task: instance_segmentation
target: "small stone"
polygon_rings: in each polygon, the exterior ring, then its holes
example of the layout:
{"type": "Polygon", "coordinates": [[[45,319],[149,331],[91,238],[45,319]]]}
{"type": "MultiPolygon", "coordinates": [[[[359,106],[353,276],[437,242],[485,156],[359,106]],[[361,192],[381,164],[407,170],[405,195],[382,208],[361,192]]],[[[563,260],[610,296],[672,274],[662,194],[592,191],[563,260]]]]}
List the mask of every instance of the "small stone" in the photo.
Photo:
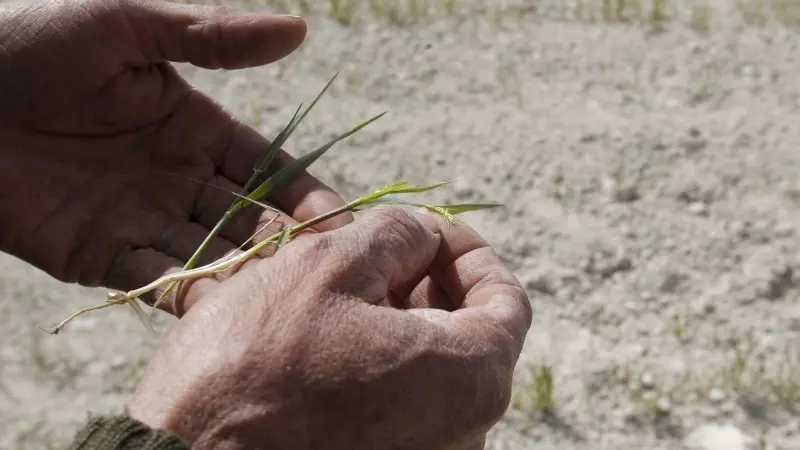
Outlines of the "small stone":
{"type": "Polygon", "coordinates": [[[633,264],[630,258],[626,257],[621,257],[617,262],[616,267],[617,271],[628,271],[632,269],[633,268],[633,264]]]}
{"type": "Polygon", "coordinates": [[[689,205],[688,209],[690,213],[700,216],[704,216],[708,215],[708,207],[705,203],[701,202],[694,202],[689,205]]]}
{"type": "Polygon", "coordinates": [[[713,388],[709,393],[708,397],[711,402],[715,404],[719,404],[725,401],[726,395],[723,390],[717,388],[713,388]]]}
{"type": "Polygon", "coordinates": [[[638,235],[637,231],[632,227],[628,225],[623,225],[619,228],[621,233],[625,238],[629,238],[632,239],[637,237],[638,235]]]}
{"type": "Polygon", "coordinates": [[[613,200],[617,202],[624,203],[633,202],[640,199],[641,196],[638,185],[634,184],[628,184],[626,185],[620,185],[614,186],[611,190],[611,195],[613,200]]]}
{"type": "Polygon", "coordinates": [[[128,360],[124,357],[126,356],[120,355],[119,354],[112,357],[109,362],[111,368],[118,369],[122,367],[127,364],[128,360]]]}
{"type": "Polygon", "coordinates": [[[110,364],[100,360],[96,360],[88,364],[85,369],[85,372],[90,375],[100,375],[108,372],[110,368],[110,364]]]}
{"type": "Polygon", "coordinates": [[[672,405],[670,399],[662,396],[657,401],[655,405],[656,411],[660,415],[665,416],[671,414],[672,409],[672,405]]]}
{"type": "Polygon", "coordinates": [[[789,327],[788,327],[790,331],[799,332],[800,332],[800,317],[794,317],[789,320],[789,327]]]}
{"type": "Polygon", "coordinates": [[[659,286],[659,291],[666,293],[672,293],[676,291],[686,278],[686,276],[682,274],[675,272],[668,271],[664,276],[659,286]]]}
{"type": "Polygon", "coordinates": [[[475,191],[472,186],[466,180],[460,179],[454,183],[455,197],[461,199],[467,199],[472,197],[475,195],[475,191]]]}
{"type": "Polygon", "coordinates": [[[696,128],[690,128],[688,131],[688,138],[684,140],[682,144],[684,148],[687,153],[693,153],[697,152],[706,148],[708,144],[708,140],[703,137],[701,132],[696,128]]]}
{"type": "Polygon", "coordinates": [[[737,237],[741,239],[745,239],[749,236],[749,232],[750,224],[746,222],[740,221],[732,221],[729,226],[730,232],[737,237]]]}
{"type": "Polygon", "coordinates": [[[550,295],[554,295],[555,291],[551,285],[545,273],[541,272],[536,272],[523,276],[521,280],[520,280],[527,291],[544,293],[550,295]]]}
{"type": "Polygon", "coordinates": [[[780,223],[775,226],[773,230],[774,233],[777,238],[788,238],[793,237],[795,231],[795,227],[790,223],[780,223]]]}
{"type": "Polygon", "coordinates": [[[643,389],[649,390],[655,388],[655,380],[653,375],[649,372],[644,372],[640,377],[640,384],[643,389]]]}
{"type": "Polygon", "coordinates": [[[739,429],[732,425],[705,424],[700,426],[691,432],[684,440],[683,445],[686,450],[755,450],[757,446],[756,440],[745,434],[739,429]]]}

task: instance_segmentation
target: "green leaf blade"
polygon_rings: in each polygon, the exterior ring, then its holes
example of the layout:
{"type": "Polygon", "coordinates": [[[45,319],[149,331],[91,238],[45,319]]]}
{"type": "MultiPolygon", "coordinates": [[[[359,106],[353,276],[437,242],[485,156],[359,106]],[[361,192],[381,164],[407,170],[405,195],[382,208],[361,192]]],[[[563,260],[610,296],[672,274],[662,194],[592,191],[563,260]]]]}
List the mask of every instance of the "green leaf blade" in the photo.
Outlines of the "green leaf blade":
{"type": "Polygon", "coordinates": [[[302,156],[281,169],[265,181],[248,195],[246,200],[241,200],[234,209],[237,211],[247,205],[253,200],[262,200],[267,197],[274,191],[281,188],[295,179],[299,174],[305,170],[337,143],[351,136],[365,127],[382,117],[386,113],[382,113],[358,125],[352,129],[336,137],[321,147],[313,151],[302,156]]]}

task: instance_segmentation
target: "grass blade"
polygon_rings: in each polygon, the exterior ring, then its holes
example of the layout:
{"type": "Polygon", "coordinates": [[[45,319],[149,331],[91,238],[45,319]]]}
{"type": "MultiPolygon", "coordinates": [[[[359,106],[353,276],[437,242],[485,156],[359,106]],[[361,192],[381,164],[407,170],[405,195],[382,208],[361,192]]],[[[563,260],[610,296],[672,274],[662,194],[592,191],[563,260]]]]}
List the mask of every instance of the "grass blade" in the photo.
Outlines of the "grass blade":
{"type": "Polygon", "coordinates": [[[337,71],[332,78],[328,82],[309,106],[306,110],[300,117],[292,128],[291,127],[290,133],[294,131],[294,130],[305,118],[308,114],[318,102],[319,100],[327,91],[339,74],[337,71]]]}
{"type": "MultiPolygon", "coordinates": [[[[301,115],[302,102],[298,107],[289,122],[269,145],[266,150],[256,161],[251,175],[240,192],[238,196],[248,195],[253,186],[268,168],[290,136],[327,91],[339,74],[337,72],[301,115]]],[[[195,268],[199,260],[210,245],[211,241],[216,237],[234,214],[240,210],[243,205],[240,201],[235,201],[209,233],[184,266],[182,270],[189,270],[195,268]]],[[[169,292],[179,284],[173,284],[166,289],[156,301],[150,311],[151,315],[169,292]]]]}
{"type": "Polygon", "coordinates": [[[360,204],[365,204],[385,197],[394,194],[419,193],[433,190],[452,182],[453,181],[447,181],[425,186],[419,186],[404,181],[396,183],[390,184],[360,199],[360,204]]]}
{"type": "Polygon", "coordinates": [[[243,190],[248,191],[252,186],[260,175],[265,172],[269,165],[280,150],[285,142],[290,136],[296,126],[294,124],[302,107],[301,103],[288,123],[268,146],[266,151],[257,159],[253,167],[253,173],[245,186],[243,190]]]}
{"type": "MultiPolygon", "coordinates": [[[[327,91],[339,74],[338,71],[327,83],[317,96],[301,115],[298,117],[302,104],[297,110],[287,126],[283,129],[267,149],[266,153],[261,156],[254,166],[254,176],[256,178],[265,172],[285,143],[298,126],[307,116],[316,105],[321,98],[327,91]]],[[[253,187],[248,185],[248,192],[250,187],[253,187]]]]}
{"type": "Polygon", "coordinates": [[[352,129],[340,135],[321,147],[297,159],[288,165],[284,167],[265,181],[257,188],[247,195],[247,200],[240,200],[233,209],[235,213],[253,200],[261,200],[267,197],[274,191],[284,186],[295,179],[298,175],[312,164],[320,157],[337,143],[351,136],[387,113],[382,113],[358,125],[352,129]]]}
{"type": "Polygon", "coordinates": [[[462,214],[468,212],[479,211],[483,210],[496,208],[504,206],[504,205],[497,203],[476,203],[472,204],[466,204],[444,205],[437,207],[444,209],[449,213],[453,215],[457,215],[462,214]]]}
{"type": "Polygon", "coordinates": [[[444,205],[435,205],[411,202],[401,199],[393,197],[380,197],[358,205],[353,210],[360,211],[365,210],[378,205],[388,205],[411,206],[423,208],[442,215],[449,224],[454,224],[456,221],[454,216],[468,212],[477,211],[495,208],[503,206],[502,204],[494,203],[478,203],[466,204],[444,205]]]}

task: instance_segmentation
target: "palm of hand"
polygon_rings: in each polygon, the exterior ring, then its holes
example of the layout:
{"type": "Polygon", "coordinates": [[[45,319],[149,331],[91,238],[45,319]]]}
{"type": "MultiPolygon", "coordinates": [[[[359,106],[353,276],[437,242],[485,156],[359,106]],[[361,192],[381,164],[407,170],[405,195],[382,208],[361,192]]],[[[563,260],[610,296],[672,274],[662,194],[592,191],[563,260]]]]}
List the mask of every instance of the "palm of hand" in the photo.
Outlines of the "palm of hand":
{"type": "MultiPolygon", "coordinates": [[[[233,199],[224,192],[192,181],[197,180],[237,192],[250,174],[254,159],[265,150],[267,142],[185,81],[166,60],[187,61],[208,68],[240,68],[273,61],[289,53],[304,39],[304,25],[295,19],[258,16],[238,21],[225,10],[152,3],[97,0],[20,6],[0,10],[0,19],[18,25],[0,33],[0,82],[10,94],[0,99],[0,133],[4,148],[0,155],[0,179],[6,195],[0,193],[0,248],[34,264],[62,280],[129,290],[183,265],[233,199]]],[[[284,197],[275,200],[281,208],[300,220],[339,205],[341,199],[308,175],[284,190],[284,197]]],[[[259,211],[231,223],[209,254],[210,258],[233,248],[258,228],[259,211]]]]}

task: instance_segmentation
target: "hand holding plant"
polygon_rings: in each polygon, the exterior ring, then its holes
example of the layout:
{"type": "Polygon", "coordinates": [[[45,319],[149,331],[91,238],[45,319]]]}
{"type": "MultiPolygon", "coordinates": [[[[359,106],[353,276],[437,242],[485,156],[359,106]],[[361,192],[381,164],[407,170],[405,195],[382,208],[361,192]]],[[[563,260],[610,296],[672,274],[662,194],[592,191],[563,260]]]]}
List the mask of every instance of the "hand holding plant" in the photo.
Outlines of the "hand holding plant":
{"type": "Polygon", "coordinates": [[[416,450],[480,449],[487,430],[503,415],[509,401],[513,371],[531,320],[530,305],[522,287],[485,242],[467,226],[451,226],[439,213],[409,213],[394,207],[381,207],[334,231],[302,235],[270,258],[248,261],[237,273],[215,290],[192,301],[185,316],[173,327],[150,365],[130,408],[131,414],[151,426],[173,430],[189,442],[193,449],[272,449],[321,448],[340,450],[386,448],[416,450]]]}
{"type": "Polygon", "coordinates": [[[0,33],[0,83],[8,94],[0,97],[0,248],[36,265],[61,280],[114,288],[105,303],[78,312],[48,331],[55,333],[83,312],[115,305],[131,305],[149,325],[139,299],[181,316],[154,358],[131,406],[131,415],[152,426],[173,429],[196,449],[305,448],[324,446],[330,450],[368,448],[474,450],[482,447],[486,432],[508,406],[511,378],[532,316],[525,292],[484,241],[453,216],[497,204],[433,205],[410,197],[446,184],[418,185],[399,181],[347,202],[305,171],[327,151],[380,117],[374,117],[294,160],[280,148],[324,94],[296,113],[271,144],[186,83],[167,61],[187,61],[202,67],[233,69],[263,64],[281,58],[299,45],[306,31],[302,20],[258,14],[237,14],[224,9],[183,6],[149,0],[77,1],[4,3],[0,8],[0,33]],[[414,214],[386,205],[415,206],[425,211],[414,214]],[[353,213],[378,206],[377,210],[353,221],[353,213]]]}
{"type": "MultiPolygon", "coordinates": [[[[59,2],[27,1],[0,3],[0,217],[0,250],[17,256],[63,281],[122,290],[135,289],[183,267],[234,199],[227,191],[239,192],[251,176],[253,167],[270,143],[250,127],[237,120],[214,101],[188,84],[167,61],[188,62],[201,67],[235,69],[266,64],[289,54],[303,41],[306,30],[303,20],[260,13],[239,13],[220,8],[182,5],[154,0],[71,0],[59,2]]],[[[342,198],[308,173],[300,173],[271,198],[272,205],[285,212],[272,223],[266,232],[315,217],[345,204],[342,198]]],[[[223,228],[200,262],[205,265],[236,249],[276,215],[249,207],[223,228]]],[[[294,160],[279,149],[266,171],[267,176],[294,160]]],[[[345,214],[317,226],[317,230],[331,229],[353,220],[345,214]]],[[[202,290],[211,283],[193,283],[191,290],[202,290]]],[[[156,296],[141,299],[152,303],[156,296]]]]}

